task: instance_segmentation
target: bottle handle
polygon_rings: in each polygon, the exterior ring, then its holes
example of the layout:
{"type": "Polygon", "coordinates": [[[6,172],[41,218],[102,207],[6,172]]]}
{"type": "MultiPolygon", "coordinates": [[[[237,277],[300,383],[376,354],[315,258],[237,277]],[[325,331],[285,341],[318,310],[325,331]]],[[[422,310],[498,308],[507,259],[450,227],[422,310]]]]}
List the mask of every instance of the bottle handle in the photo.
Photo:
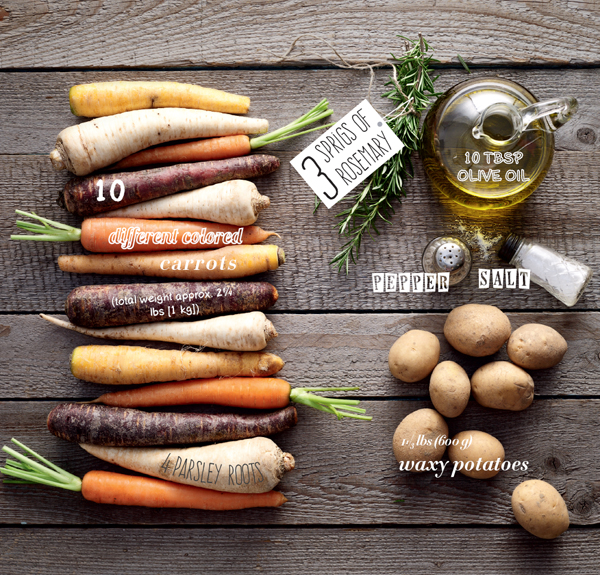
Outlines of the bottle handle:
{"type": "Polygon", "coordinates": [[[526,130],[529,125],[537,120],[546,119],[545,126],[549,132],[554,132],[567,122],[576,112],[578,108],[578,103],[576,99],[572,97],[565,97],[541,102],[537,102],[519,111],[522,117],[522,130],[526,130]]]}
{"type": "Polygon", "coordinates": [[[476,124],[471,131],[475,139],[482,139],[492,146],[500,148],[518,140],[529,125],[538,120],[543,120],[542,129],[549,132],[554,132],[568,121],[576,112],[578,108],[578,101],[572,97],[566,97],[542,102],[538,102],[518,110],[514,105],[506,103],[497,103],[491,105],[481,113],[476,124]],[[495,116],[503,117],[506,121],[505,126],[506,132],[500,135],[486,133],[485,122],[495,116]]]}

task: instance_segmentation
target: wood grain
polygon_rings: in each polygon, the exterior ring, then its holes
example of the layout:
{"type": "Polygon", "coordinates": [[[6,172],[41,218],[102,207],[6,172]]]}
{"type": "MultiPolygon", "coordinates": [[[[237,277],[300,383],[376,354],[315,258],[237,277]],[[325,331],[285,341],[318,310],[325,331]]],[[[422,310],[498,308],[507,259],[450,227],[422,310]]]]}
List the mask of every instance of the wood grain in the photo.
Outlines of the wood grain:
{"type": "MultiPolygon", "coordinates": [[[[268,314],[280,335],[268,344],[267,350],[280,355],[287,363],[279,375],[296,387],[360,386],[361,390],[353,394],[362,397],[428,397],[428,380],[411,384],[398,382],[390,373],[388,367],[388,350],[397,338],[410,329],[422,329],[436,333],[441,343],[441,360],[456,360],[470,375],[481,365],[496,359],[507,359],[505,349],[489,358],[470,358],[453,350],[442,335],[446,314],[268,314]]],[[[94,344],[117,344],[126,342],[106,342],[59,328],[34,315],[0,315],[0,394],[0,399],[33,399],[37,398],[92,399],[107,391],[106,386],[79,381],[71,375],[69,365],[70,354],[76,346],[94,344]]],[[[541,322],[558,330],[568,341],[569,349],[562,362],[553,368],[531,372],[537,396],[598,396],[597,372],[600,366],[600,313],[558,313],[530,314],[509,314],[513,329],[525,323],[541,322]]],[[[178,349],[182,346],[139,341],[128,343],[156,348],[178,349]]]]}
{"type": "MultiPolygon", "coordinates": [[[[0,114],[3,118],[0,143],[0,154],[48,154],[54,146],[58,133],[67,126],[86,120],[72,116],[68,103],[68,90],[73,85],[100,81],[129,80],[176,81],[201,85],[247,95],[252,99],[249,115],[268,119],[272,128],[284,126],[326,96],[335,112],[332,118],[337,121],[367,96],[370,77],[368,72],[340,70],[247,70],[242,74],[236,71],[211,70],[183,71],[105,71],[91,70],[84,72],[0,72],[0,114]]],[[[600,87],[600,76],[595,69],[525,69],[496,68],[475,71],[469,76],[464,70],[448,69],[440,70],[440,78],[436,81],[437,90],[444,91],[459,82],[472,78],[495,75],[524,84],[540,101],[570,94],[579,100],[579,110],[572,120],[556,133],[556,147],[561,150],[590,152],[600,150],[600,104],[597,97],[600,87]]],[[[380,110],[387,113],[392,107],[380,95],[389,76],[389,70],[380,70],[376,74],[371,97],[373,104],[380,110]]],[[[268,147],[275,150],[300,151],[316,138],[314,133],[300,138],[268,147]]]]}
{"type": "MultiPolygon", "coordinates": [[[[278,153],[283,165],[277,172],[256,180],[259,190],[271,198],[271,207],[260,214],[258,224],[281,234],[282,238],[271,243],[281,244],[287,255],[286,262],[279,270],[255,277],[273,283],[280,292],[279,311],[338,310],[402,311],[445,310],[464,303],[485,301],[507,310],[566,309],[564,305],[537,285],[528,290],[478,290],[478,268],[506,267],[493,252],[481,252],[475,239],[468,240],[473,250],[473,270],[467,279],[447,293],[372,293],[372,272],[421,272],[422,253],[428,242],[436,237],[451,234],[475,236],[477,229],[483,237],[499,239],[510,230],[533,238],[596,269],[600,263],[600,212],[595,208],[594,197],[600,187],[600,152],[558,152],[547,178],[532,196],[520,204],[493,214],[465,212],[448,200],[439,198],[429,187],[419,163],[415,162],[415,179],[409,183],[409,194],[392,219],[392,226],[380,224],[382,235],[376,239],[365,238],[358,266],[352,267],[349,274],[340,273],[328,264],[343,244],[335,228],[337,207],[328,211],[323,207],[313,216],[314,195],[289,164],[295,153],[286,151],[278,153]]],[[[14,226],[14,209],[23,209],[74,225],[81,223],[53,203],[68,178],[64,175],[53,171],[46,158],[35,156],[0,156],[0,179],[3,183],[3,198],[0,216],[0,267],[12,271],[1,280],[0,309],[7,311],[61,311],[69,291],[79,285],[124,282],[123,277],[67,274],[59,271],[55,262],[59,254],[83,252],[79,244],[8,241],[9,235],[18,231],[14,226]]],[[[600,305],[600,279],[596,274],[574,309],[598,309],[600,305]]],[[[151,280],[134,276],[125,280],[140,283],[151,280]]]]}
{"type": "MultiPolygon", "coordinates": [[[[522,480],[534,478],[545,479],[556,487],[566,500],[572,525],[592,525],[600,522],[600,447],[597,441],[597,416],[600,400],[536,400],[531,407],[522,412],[505,412],[483,408],[472,402],[461,416],[448,422],[451,436],[461,430],[476,429],[488,432],[502,441],[509,462],[528,462],[528,469],[502,472],[491,480],[481,481],[461,476],[450,476],[451,467],[437,480],[433,473],[415,474],[399,472],[391,448],[391,439],[398,424],[407,414],[432,404],[424,401],[367,401],[362,404],[374,418],[372,422],[340,421],[324,413],[301,407],[297,426],[273,438],[282,449],[294,454],[297,469],[285,475],[279,487],[290,500],[280,508],[228,513],[104,506],[86,502],[79,494],[41,487],[2,485],[0,489],[1,524],[80,524],[263,525],[403,525],[446,524],[501,525],[514,524],[510,501],[512,491],[522,480]],[[394,503],[400,497],[405,503],[394,503]]],[[[0,402],[0,445],[15,437],[60,466],[80,476],[92,469],[118,469],[96,460],[77,446],[54,437],[46,430],[46,417],[55,402],[0,402]]]]}
{"type": "Polygon", "coordinates": [[[325,564],[329,575],[353,575],[372,573],[390,575],[402,572],[416,575],[445,574],[479,575],[483,572],[506,573],[513,575],[546,575],[550,569],[563,573],[597,573],[597,549],[600,542],[599,531],[586,528],[571,530],[554,541],[539,540],[517,527],[471,529],[465,528],[443,529],[438,528],[402,529],[345,528],[296,530],[278,528],[262,529],[139,529],[81,529],[75,530],[6,528],[0,534],[0,555],[3,559],[3,575],[21,575],[25,572],[37,573],[60,572],[66,575],[78,575],[83,572],[98,575],[112,575],[127,566],[128,575],[161,575],[168,572],[180,575],[195,575],[199,572],[242,575],[255,573],[301,575],[321,572],[325,564]]]}
{"type": "Polygon", "coordinates": [[[360,1],[349,3],[339,0],[326,3],[296,0],[253,2],[199,0],[150,2],[128,2],[120,0],[78,2],[69,0],[52,5],[42,1],[3,0],[0,43],[0,68],[25,67],[208,66],[270,65],[277,62],[298,36],[305,35],[288,64],[301,65],[322,61],[315,55],[333,57],[333,52],[321,39],[329,41],[349,60],[380,60],[399,50],[400,41],[394,37],[399,33],[414,39],[419,32],[433,44],[440,61],[458,63],[457,54],[475,64],[598,63],[600,50],[600,13],[595,2],[533,2],[478,0],[360,1]]]}
{"type": "MultiPolygon", "coordinates": [[[[458,64],[458,54],[475,66],[493,65],[492,69],[475,69],[474,75],[496,74],[524,84],[541,100],[572,94],[581,102],[577,116],[556,134],[557,160],[540,190],[521,206],[491,217],[463,213],[431,193],[418,162],[408,197],[378,242],[366,241],[359,265],[348,277],[337,275],[327,264],[342,244],[333,229],[337,209],[312,215],[313,195],[287,163],[314,135],[271,147],[283,160],[281,171],[256,183],[273,201],[258,223],[281,232],[289,261],[276,273],[262,276],[276,285],[282,297],[270,315],[281,335],[268,347],[288,361],[281,375],[296,385],[359,385],[373,423],[342,422],[300,406],[300,425],[274,439],[297,457],[298,467],[280,485],[291,501],[280,509],[222,513],[101,506],[86,502],[80,495],[39,487],[0,485],[0,555],[2,575],[55,572],[112,574],[126,570],[130,575],[162,573],[399,573],[597,573],[600,514],[598,423],[599,316],[600,288],[596,277],[572,313],[536,285],[528,293],[476,290],[476,268],[504,265],[476,250],[470,280],[448,294],[372,294],[371,272],[419,271],[422,249],[433,236],[477,229],[490,239],[510,229],[533,237],[596,268],[599,262],[598,168],[600,149],[600,78],[595,67],[600,63],[600,7],[593,0],[550,2],[474,0],[307,1],[101,0],[0,0],[0,266],[0,425],[0,445],[16,436],[74,473],[113,468],[47,433],[45,417],[58,400],[92,398],[107,388],[80,382],[69,374],[68,357],[74,346],[96,340],[51,327],[31,312],[62,312],[66,294],[77,285],[119,282],[123,278],[61,274],[55,266],[58,253],[82,253],[78,246],[9,243],[17,207],[76,225],[80,223],[53,204],[68,177],[52,172],[46,157],[61,129],[78,121],[69,112],[66,93],[72,84],[112,79],[180,80],[246,94],[252,98],[251,115],[269,119],[273,128],[284,124],[323,97],[329,97],[338,119],[367,95],[369,73],[321,68],[333,54],[322,39],[332,42],[346,58],[380,60],[401,46],[394,34],[425,35],[443,63],[438,87],[441,91],[468,77],[458,64]],[[391,436],[400,419],[413,410],[426,406],[427,382],[400,384],[387,372],[387,353],[395,338],[412,326],[433,331],[442,339],[442,359],[457,359],[470,373],[482,362],[453,353],[441,336],[444,317],[440,312],[470,301],[494,303],[507,310],[549,313],[511,313],[513,327],[536,320],[559,329],[571,344],[565,360],[553,369],[534,373],[537,397],[530,409],[518,414],[489,410],[472,403],[460,418],[450,421],[451,433],[470,428],[486,430],[502,440],[509,460],[529,460],[529,471],[506,472],[488,481],[398,473],[391,451],[391,436]],[[572,528],[555,542],[535,539],[516,525],[510,509],[510,494],[520,480],[545,478],[563,494],[570,510],[572,528]],[[285,63],[276,59],[303,33],[297,49],[285,63]],[[166,70],[134,70],[140,67],[171,67],[166,70]]],[[[388,73],[377,72],[372,99],[378,109],[390,109],[378,98],[388,73]]]]}

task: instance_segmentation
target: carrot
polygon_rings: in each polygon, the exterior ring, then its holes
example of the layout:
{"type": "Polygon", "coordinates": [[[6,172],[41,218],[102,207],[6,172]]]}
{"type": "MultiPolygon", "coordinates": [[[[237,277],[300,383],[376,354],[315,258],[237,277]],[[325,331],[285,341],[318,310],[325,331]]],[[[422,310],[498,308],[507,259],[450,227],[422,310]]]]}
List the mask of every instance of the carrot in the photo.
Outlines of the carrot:
{"type": "Polygon", "coordinates": [[[294,469],[295,463],[293,456],[283,452],[271,439],[264,437],[253,438],[201,447],[169,448],[111,447],[84,444],[79,444],[87,452],[103,460],[140,473],[180,483],[224,492],[243,493],[262,493],[270,491],[277,485],[285,473],[294,469]]]}
{"type": "Polygon", "coordinates": [[[81,479],[55,465],[13,438],[11,441],[43,463],[41,463],[25,456],[6,446],[1,449],[14,457],[17,461],[7,459],[5,468],[0,468],[0,473],[17,479],[4,481],[4,483],[29,484],[41,484],[77,492],[81,491],[84,498],[93,502],[120,505],[171,508],[184,508],[219,511],[244,509],[254,507],[277,507],[288,501],[282,493],[273,491],[259,494],[227,493],[145,477],[131,476],[105,471],[90,471],[81,479]]]}
{"type": "Polygon", "coordinates": [[[257,154],[246,157],[214,161],[182,164],[134,172],[123,172],[91,176],[83,178],[73,178],[66,184],[58,200],[69,212],[81,216],[89,216],[145,201],[230,180],[236,180],[255,177],[268,174],[276,170],[281,163],[276,156],[257,154]]]}
{"type": "Polygon", "coordinates": [[[136,110],[99,118],[69,127],[61,131],[57,138],[56,147],[50,154],[52,165],[57,170],[67,169],[80,177],[112,164],[138,151],[160,143],[177,140],[243,134],[260,134],[268,131],[268,120],[247,118],[214,112],[173,108],[164,108],[159,110],[136,110]]]}
{"type": "Polygon", "coordinates": [[[251,139],[245,135],[228,136],[165,146],[143,150],[125,158],[112,167],[112,169],[122,169],[150,165],[212,160],[235,157],[249,154],[253,150],[266,145],[330,126],[322,126],[309,130],[298,132],[301,128],[330,115],[334,112],[328,108],[328,101],[324,99],[308,113],[290,124],[271,133],[251,139]]]}
{"type": "Polygon", "coordinates": [[[210,404],[234,407],[260,409],[277,409],[285,407],[291,402],[299,403],[334,414],[340,419],[344,417],[366,420],[373,419],[356,413],[365,413],[364,409],[353,407],[359,404],[358,400],[326,398],[310,393],[316,391],[356,391],[359,387],[307,388],[292,388],[288,382],[275,378],[265,378],[229,377],[164,383],[104,394],[90,403],[101,403],[106,405],[125,408],[199,404],[210,404]]]}
{"type": "Polygon", "coordinates": [[[88,382],[115,385],[124,385],[171,381],[195,378],[209,378],[233,376],[267,376],[275,374],[282,369],[284,362],[277,356],[269,353],[255,352],[220,352],[197,352],[178,350],[160,350],[131,346],[106,346],[91,345],[76,347],[71,356],[71,372],[77,378],[88,382]]]}
{"type": "Polygon", "coordinates": [[[203,280],[240,278],[277,269],[285,260],[284,251],[276,245],[252,246],[229,246],[217,250],[144,253],[134,255],[124,254],[66,255],[58,257],[58,265],[62,271],[74,273],[86,273],[153,276],[158,277],[169,277],[187,280],[203,280]]]}
{"type": "Polygon", "coordinates": [[[123,217],[152,219],[169,217],[199,219],[233,225],[248,226],[256,221],[258,213],[270,205],[269,198],[260,194],[253,183],[245,180],[231,180],[196,190],[189,191],[150,200],[99,214],[100,217],[123,217]]]}
{"type": "Polygon", "coordinates": [[[189,318],[220,314],[239,313],[264,310],[274,305],[278,298],[278,293],[275,287],[266,282],[181,282],[177,283],[101,285],[78,287],[71,291],[65,303],[65,311],[71,323],[79,326],[95,328],[189,318]]]}
{"type": "Polygon", "coordinates": [[[77,116],[96,117],[112,115],[132,110],[156,108],[180,108],[197,109],[234,114],[246,114],[250,105],[250,98],[210,88],[176,82],[148,81],[113,81],[111,82],[100,82],[73,86],[69,92],[69,102],[72,113],[77,116]]]}
{"type": "Polygon", "coordinates": [[[77,326],[61,319],[41,314],[42,318],[58,326],[90,336],[106,339],[115,339],[161,341],[236,351],[258,351],[265,348],[269,340],[277,336],[275,328],[262,312],[255,311],[246,313],[220,317],[191,322],[165,322],[94,329],[77,326]]]}
{"type": "Polygon", "coordinates": [[[293,406],[278,411],[256,415],[240,415],[229,413],[224,414],[147,412],[131,409],[105,406],[97,404],[63,403],[55,407],[48,415],[47,422],[49,431],[58,437],[71,442],[108,446],[133,446],[140,447],[156,445],[167,445],[224,441],[271,435],[284,431],[297,424],[297,412],[293,406]]]}
{"type": "Polygon", "coordinates": [[[96,503],[163,508],[181,508],[217,511],[239,510],[257,507],[279,507],[288,500],[281,492],[272,491],[260,494],[219,492],[203,488],[180,484],[153,478],[129,476],[108,471],[90,471],[84,477],[82,483],[82,494],[85,499],[96,503]]]}
{"type": "Polygon", "coordinates": [[[84,220],[81,229],[47,219],[34,214],[16,210],[17,214],[27,216],[44,224],[37,224],[17,220],[16,226],[37,235],[12,235],[10,240],[45,241],[81,241],[83,247],[91,252],[114,253],[127,253],[143,251],[155,251],[179,249],[197,249],[218,248],[231,245],[260,243],[273,235],[279,236],[274,232],[268,232],[256,226],[239,227],[207,222],[193,222],[162,220],[158,221],[127,218],[95,218],[84,220]]]}
{"type": "Polygon", "coordinates": [[[128,169],[152,165],[181,163],[224,159],[248,155],[252,150],[249,137],[245,135],[233,135],[182,143],[149,148],[128,156],[109,168],[114,169],[128,169]]]}

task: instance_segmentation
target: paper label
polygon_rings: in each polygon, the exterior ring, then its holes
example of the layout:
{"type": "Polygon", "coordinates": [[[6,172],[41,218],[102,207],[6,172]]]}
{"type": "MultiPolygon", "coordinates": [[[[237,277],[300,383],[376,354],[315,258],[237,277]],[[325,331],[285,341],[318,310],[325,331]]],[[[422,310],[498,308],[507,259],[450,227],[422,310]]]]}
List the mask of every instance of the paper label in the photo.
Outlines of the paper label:
{"type": "Polygon", "coordinates": [[[291,164],[328,208],[332,207],[388,160],[405,146],[366,99],[364,100],[301,153],[292,160],[291,164]]]}

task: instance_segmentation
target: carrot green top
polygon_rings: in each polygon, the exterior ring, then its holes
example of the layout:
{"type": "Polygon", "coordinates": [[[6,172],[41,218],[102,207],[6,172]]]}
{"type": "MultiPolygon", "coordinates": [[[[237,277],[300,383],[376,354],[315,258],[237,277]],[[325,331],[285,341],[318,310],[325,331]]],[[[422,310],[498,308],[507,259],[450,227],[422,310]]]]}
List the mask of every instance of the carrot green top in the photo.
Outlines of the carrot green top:
{"type": "Polygon", "coordinates": [[[266,145],[288,139],[314,131],[319,130],[333,126],[333,123],[318,126],[314,128],[302,131],[298,130],[327,117],[331,115],[334,111],[328,108],[329,104],[327,99],[324,99],[307,113],[297,119],[289,124],[272,132],[250,139],[250,145],[252,150],[266,145]]]}
{"type": "Polygon", "coordinates": [[[80,478],[67,472],[44,458],[37,453],[12,437],[12,442],[31,455],[38,459],[41,463],[29,458],[6,446],[1,447],[3,451],[14,457],[17,461],[6,459],[6,468],[0,468],[0,473],[17,478],[16,480],[3,480],[3,483],[30,484],[37,483],[65,489],[73,491],[81,491],[82,486],[82,482],[80,478]]]}
{"type": "Polygon", "coordinates": [[[292,388],[290,395],[290,401],[306,405],[325,412],[333,414],[340,420],[345,417],[348,418],[371,421],[372,416],[358,415],[366,413],[366,409],[355,407],[360,403],[359,400],[354,400],[322,397],[310,392],[337,391],[354,391],[360,389],[359,387],[339,387],[325,388],[318,387],[314,388],[292,388]]]}

